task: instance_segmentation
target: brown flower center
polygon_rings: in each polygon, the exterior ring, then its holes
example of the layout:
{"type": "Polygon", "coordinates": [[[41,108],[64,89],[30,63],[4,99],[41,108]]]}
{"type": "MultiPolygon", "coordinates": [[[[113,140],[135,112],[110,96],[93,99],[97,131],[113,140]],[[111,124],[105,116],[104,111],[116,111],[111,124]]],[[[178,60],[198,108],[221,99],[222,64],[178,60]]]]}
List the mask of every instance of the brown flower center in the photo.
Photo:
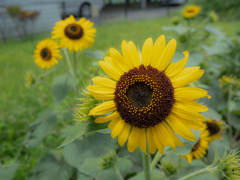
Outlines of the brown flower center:
{"type": "Polygon", "coordinates": [[[187,10],[188,13],[194,13],[195,11],[191,9],[187,10]]]}
{"type": "Polygon", "coordinates": [[[65,35],[69,38],[72,39],[77,40],[75,39],[80,39],[83,35],[83,30],[81,26],[77,24],[73,23],[71,24],[69,24],[64,30],[65,35]]]}
{"type": "Polygon", "coordinates": [[[200,145],[201,141],[201,139],[199,139],[192,149],[192,152],[198,149],[200,145]]]}
{"type": "Polygon", "coordinates": [[[207,125],[207,130],[209,130],[210,134],[210,136],[216,134],[220,131],[220,127],[216,124],[216,120],[212,120],[212,122],[208,122],[206,123],[207,125]]]}
{"type": "Polygon", "coordinates": [[[41,53],[41,57],[45,60],[50,60],[51,58],[51,52],[49,48],[44,48],[43,50],[42,48],[40,55],[41,53]]]}
{"type": "Polygon", "coordinates": [[[132,126],[136,127],[141,128],[153,127],[163,121],[170,113],[172,108],[175,101],[174,96],[174,89],[170,80],[165,74],[164,71],[160,71],[155,68],[148,66],[140,65],[139,67],[130,70],[122,75],[116,85],[114,101],[116,105],[118,112],[124,121],[132,126]]]}

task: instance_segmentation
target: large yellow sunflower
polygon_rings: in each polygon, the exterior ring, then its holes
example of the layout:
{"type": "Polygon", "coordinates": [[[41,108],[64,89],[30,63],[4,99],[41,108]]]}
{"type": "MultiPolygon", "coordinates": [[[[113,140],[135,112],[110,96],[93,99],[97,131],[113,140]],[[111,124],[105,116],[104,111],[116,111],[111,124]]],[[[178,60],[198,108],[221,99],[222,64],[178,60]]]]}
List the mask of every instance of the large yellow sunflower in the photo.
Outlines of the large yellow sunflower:
{"type": "Polygon", "coordinates": [[[91,27],[95,24],[94,23],[90,21],[85,19],[84,17],[76,21],[73,15],[70,15],[69,17],[56,23],[56,27],[55,25],[52,32],[53,36],[52,37],[53,39],[60,38],[60,46],[68,48],[71,51],[75,51],[75,52],[79,50],[82,51],[84,47],[85,48],[91,47],[94,42],[94,38],[92,37],[95,37],[96,29],[91,27]]]}
{"type": "Polygon", "coordinates": [[[175,151],[175,145],[180,146],[184,146],[175,134],[176,133],[189,140],[195,140],[195,136],[188,127],[196,128],[202,125],[202,121],[206,119],[199,113],[207,110],[208,108],[193,101],[194,100],[207,96],[207,91],[194,87],[183,87],[191,82],[199,78],[203,75],[204,71],[199,69],[199,67],[184,68],[190,54],[186,51],[182,53],[186,56],[180,61],[169,65],[174,55],[176,47],[176,40],[172,39],[165,47],[165,36],[161,35],[153,45],[152,38],[148,38],[144,43],[141,55],[132,41],[127,43],[125,40],[121,43],[122,54],[113,48],[110,48],[110,56],[104,58],[104,61],[99,61],[99,65],[110,78],[104,77],[95,77],[91,80],[97,85],[92,85],[87,87],[91,94],[97,99],[105,101],[91,110],[88,115],[103,115],[111,112],[108,116],[95,118],[95,123],[104,123],[110,121],[108,128],[112,129],[111,135],[112,139],[118,136],[118,142],[122,147],[128,138],[127,148],[131,153],[139,146],[142,151],[146,152],[146,143],[148,142],[150,153],[154,154],[157,148],[163,155],[164,147],[170,145],[175,151]]]}
{"type": "Polygon", "coordinates": [[[221,121],[218,121],[214,120],[211,118],[209,119],[205,122],[207,126],[207,130],[209,131],[210,135],[209,134],[210,140],[210,142],[214,141],[216,139],[221,139],[222,135],[220,135],[224,132],[221,129],[221,125],[225,122],[221,121]]]}
{"type": "Polygon", "coordinates": [[[39,42],[37,45],[35,52],[34,50],[34,55],[35,61],[34,61],[39,67],[43,68],[50,69],[50,67],[54,67],[54,64],[58,64],[58,60],[56,59],[60,59],[63,57],[58,53],[60,52],[59,48],[59,44],[56,42],[48,38],[44,40],[39,42]]]}
{"type": "Polygon", "coordinates": [[[201,9],[200,7],[196,5],[191,5],[193,6],[188,6],[184,9],[183,14],[184,18],[189,19],[193,18],[198,14],[201,9]]]}
{"type": "Polygon", "coordinates": [[[202,157],[207,153],[206,151],[209,147],[209,143],[210,139],[209,135],[210,135],[209,131],[207,130],[206,123],[204,126],[204,129],[200,135],[200,137],[196,144],[193,146],[192,151],[188,154],[180,157],[188,158],[187,159],[189,163],[191,163],[193,158],[193,157],[197,159],[201,159],[199,158],[202,157]]]}

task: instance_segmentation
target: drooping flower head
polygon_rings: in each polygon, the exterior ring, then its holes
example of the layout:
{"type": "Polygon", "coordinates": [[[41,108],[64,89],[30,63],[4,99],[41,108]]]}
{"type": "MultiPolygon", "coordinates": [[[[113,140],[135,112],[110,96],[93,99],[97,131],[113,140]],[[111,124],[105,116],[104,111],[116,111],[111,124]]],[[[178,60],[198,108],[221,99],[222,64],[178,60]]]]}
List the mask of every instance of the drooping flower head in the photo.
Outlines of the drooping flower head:
{"type": "Polygon", "coordinates": [[[84,47],[85,48],[91,47],[94,42],[94,38],[92,37],[95,37],[96,29],[91,27],[95,24],[94,23],[90,21],[85,19],[84,17],[76,21],[73,15],[70,15],[69,17],[56,23],[56,26],[52,29],[54,29],[52,32],[53,36],[52,37],[53,39],[60,38],[60,46],[68,48],[71,51],[82,51],[84,47]]]}
{"type": "Polygon", "coordinates": [[[129,42],[123,41],[121,46],[122,54],[113,48],[110,48],[110,56],[104,58],[104,61],[99,61],[99,65],[109,77],[95,77],[91,80],[97,85],[92,85],[87,87],[91,94],[97,99],[105,101],[91,110],[89,115],[103,115],[109,113],[109,115],[102,117],[97,117],[94,123],[104,123],[110,121],[108,128],[112,129],[111,135],[112,139],[118,136],[119,145],[123,146],[128,139],[127,149],[132,152],[139,146],[142,151],[146,152],[146,147],[147,141],[150,153],[154,154],[157,148],[162,155],[165,146],[169,146],[176,150],[175,145],[180,146],[184,146],[175,134],[176,133],[189,140],[197,139],[188,127],[195,128],[202,125],[202,121],[206,118],[199,113],[209,109],[193,100],[207,96],[207,91],[194,87],[183,87],[191,82],[201,77],[204,72],[200,67],[194,67],[184,68],[190,54],[186,51],[182,53],[186,56],[180,61],[176,63],[170,63],[174,55],[176,47],[176,40],[172,39],[165,47],[165,36],[161,35],[153,45],[152,38],[148,38],[144,43],[141,55],[132,41],[129,42]]]}
{"type": "Polygon", "coordinates": [[[221,125],[225,122],[221,121],[217,121],[211,118],[209,119],[205,122],[207,126],[207,130],[209,131],[210,135],[209,134],[210,140],[210,142],[214,141],[216,139],[221,139],[222,135],[221,125]]]}
{"type": "Polygon", "coordinates": [[[63,57],[58,53],[60,53],[59,46],[60,45],[56,42],[48,38],[48,39],[43,40],[38,43],[35,52],[34,50],[34,55],[35,61],[34,61],[39,67],[43,68],[50,69],[50,67],[54,67],[54,64],[58,64],[58,60],[56,59],[60,59],[63,57]]]}
{"type": "Polygon", "coordinates": [[[189,19],[193,18],[198,14],[201,9],[200,7],[196,5],[191,5],[193,6],[188,6],[184,9],[183,14],[184,18],[189,19]]]}
{"type": "Polygon", "coordinates": [[[196,144],[193,147],[190,153],[186,155],[180,156],[186,158],[187,158],[188,162],[191,163],[193,158],[200,159],[200,157],[202,157],[208,152],[206,151],[209,147],[209,143],[210,139],[209,134],[210,136],[209,130],[208,132],[207,127],[205,123],[204,125],[203,130],[200,135],[200,137],[196,144]]]}

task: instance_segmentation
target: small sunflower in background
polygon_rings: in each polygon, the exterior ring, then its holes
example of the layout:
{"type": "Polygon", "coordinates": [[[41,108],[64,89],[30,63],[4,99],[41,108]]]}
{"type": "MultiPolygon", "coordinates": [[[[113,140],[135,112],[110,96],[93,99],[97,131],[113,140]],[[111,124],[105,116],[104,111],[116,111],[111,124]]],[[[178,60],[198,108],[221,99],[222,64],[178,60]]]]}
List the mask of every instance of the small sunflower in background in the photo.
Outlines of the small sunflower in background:
{"type": "Polygon", "coordinates": [[[200,159],[201,156],[201,158],[208,153],[207,152],[206,150],[209,148],[209,143],[210,139],[209,134],[210,136],[209,130],[208,132],[207,127],[205,123],[204,125],[204,130],[201,132],[200,137],[196,144],[193,147],[190,153],[186,155],[180,156],[186,158],[187,158],[188,162],[191,163],[193,159],[193,158],[200,159]]]}
{"type": "Polygon", "coordinates": [[[189,19],[193,18],[198,14],[201,9],[200,7],[196,5],[191,5],[193,6],[188,6],[184,9],[183,14],[184,18],[189,19]]]}
{"type": "Polygon", "coordinates": [[[90,21],[85,19],[84,17],[76,21],[73,15],[70,15],[69,17],[56,23],[56,27],[55,25],[52,32],[52,38],[55,39],[60,38],[60,46],[68,48],[71,51],[82,51],[84,47],[85,48],[91,47],[95,40],[94,39],[96,31],[96,29],[92,28],[94,24],[94,23],[90,21]]]}
{"type": "Polygon", "coordinates": [[[49,69],[52,67],[54,67],[54,64],[58,64],[58,60],[56,59],[62,59],[62,56],[58,53],[60,53],[59,44],[56,42],[48,38],[44,40],[39,42],[36,47],[36,51],[35,49],[34,54],[35,61],[34,61],[37,65],[43,69],[45,69],[43,68],[49,69]]]}
{"type": "Polygon", "coordinates": [[[214,141],[216,139],[221,139],[222,135],[220,134],[223,133],[221,129],[221,125],[225,122],[221,121],[221,122],[214,120],[211,118],[209,119],[204,123],[207,125],[207,130],[209,131],[210,135],[209,134],[210,140],[210,142],[214,141]]]}
{"type": "Polygon", "coordinates": [[[105,57],[103,61],[99,61],[99,64],[102,69],[110,78],[104,77],[95,77],[91,80],[97,85],[93,85],[86,87],[94,98],[106,101],[90,110],[89,115],[103,115],[109,113],[109,115],[102,117],[97,117],[94,123],[103,123],[111,121],[108,126],[112,130],[111,135],[112,139],[118,136],[119,145],[123,146],[128,139],[127,147],[129,152],[133,152],[138,146],[145,154],[147,141],[150,153],[155,154],[157,148],[162,155],[165,146],[169,146],[176,150],[175,145],[180,146],[184,146],[175,134],[176,133],[185,138],[193,141],[197,139],[188,127],[195,129],[202,125],[205,118],[200,112],[207,111],[208,108],[193,101],[206,96],[209,97],[206,91],[200,88],[192,87],[183,87],[192,82],[200,78],[203,74],[205,70],[200,70],[200,67],[194,67],[184,68],[190,54],[186,51],[182,53],[186,56],[180,61],[176,63],[170,63],[174,55],[176,47],[176,40],[172,39],[165,47],[165,36],[161,35],[153,45],[152,38],[148,38],[143,45],[142,51],[140,54],[132,41],[128,42],[124,40],[121,45],[122,54],[113,48],[110,48],[110,56],[105,57]]]}

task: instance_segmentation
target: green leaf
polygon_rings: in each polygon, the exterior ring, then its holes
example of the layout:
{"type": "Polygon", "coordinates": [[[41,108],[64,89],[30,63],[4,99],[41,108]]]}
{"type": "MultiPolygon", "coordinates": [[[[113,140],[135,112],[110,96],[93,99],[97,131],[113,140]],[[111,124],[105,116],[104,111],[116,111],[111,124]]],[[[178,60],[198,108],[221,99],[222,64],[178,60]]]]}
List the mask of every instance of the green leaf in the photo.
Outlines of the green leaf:
{"type": "MultiPolygon", "coordinates": [[[[230,115],[231,121],[231,126],[232,126],[236,129],[238,129],[240,126],[240,117],[237,115],[231,113],[230,115]]],[[[227,117],[227,113],[225,113],[226,118],[227,117]]]]}
{"type": "Polygon", "coordinates": [[[206,53],[206,57],[207,56],[219,55],[228,53],[230,51],[228,43],[225,42],[219,39],[218,39],[213,43],[215,44],[211,47],[207,47],[209,46],[202,45],[203,51],[204,49],[206,53]]]}
{"type": "Polygon", "coordinates": [[[98,180],[108,180],[115,179],[115,171],[114,173],[113,169],[107,169],[105,170],[100,168],[102,167],[98,164],[99,158],[87,158],[84,163],[78,168],[78,170],[85,174],[93,177],[97,179],[98,180]]]}
{"type": "Polygon", "coordinates": [[[83,174],[79,171],[78,170],[77,179],[78,180],[93,180],[93,177],[89,176],[87,176],[83,174]]]}
{"type": "Polygon", "coordinates": [[[88,57],[99,59],[103,59],[105,57],[105,53],[103,51],[97,50],[95,51],[89,51],[85,52],[85,55],[90,56],[88,57]]]}
{"type": "Polygon", "coordinates": [[[69,180],[72,175],[72,168],[65,163],[65,162],[55,159],[53,155],[47,155],[39,162],[37,164],[30,172],[30,176],[29,176],[28,180],[69,180]]]}
{"type": "Polygon", "coordinates": [[[62,102],[65,98],[68,93],[77,85],[78,81],[78,79],[70,76],[69,74],[65,74],[58,76],[54,78],[52,88],[52,92],[53,98],[55,105],[56,108],[58,109],[58,108],[62,102]]]}
{"type": "Polygon", "coordinates": [[[18,161],[17,163],[11,165],[7,165],[6,167],[3,165],[4,166],[0,165],[0,180],[12,180],[14,177],[17,170],[19,166],[19,165],[18,161]]]}
{"type": "Polygon", "coordinates": [[[125,177],[130,170],[131,170],[132,166],[132,162],[129,160],[125,158],[118,158],[116,163],[115,166],[120,172],[123,177],[125,177]]]}
{"type": "Polygon", "coordinates": [[[108,125],[108,123],[96,124],[98,123],[90,122],[85,122],[75,125],[68,135],[58,148],[59,148],[66,145],[70,143],[81,136],[87,133],[92,132],[103,129],[106,129],[108,125]]]}
{"type": "Polygon", "coordinates": [[[215,140],[211,143],[209,145],[207,157],[209,159],[210,163],[213,163],[216,151],[217,149],[218,153],[218,157],[220,158],[223,157],[226,147],[230,152],[230,140],[228,136],[223,136],[222,139],[218,140],[218,139],[215,140]]]}
{"type": "Polygon", "coordinates": [[[86,137],[81,140],[76,140],[73,142],[64,147],[63,150],[64,157],[68,163],[69,164],[77,168],[87,159],[90,158],[98,157],[107,153],[112,150],[114,150],[117,148],[117,144],[114,138],[113,140],[110,135],[106,134],[97,133],[93,135],[86,137]]]}
{"type": "Polygon", "coordinates": [[[236,103],[234,101],[230,101],[228,105],[228,107],[230,111],[230,112],[234,111],[236,107],[236,103]]]}
{"type": "MultiPolygon", "coordinates": [[[[152,174],[152,180],[165,180],[166,178],[164,174],[158,169],[153,169],[152,174]]],[[[139,173],[133,177],[132,177],[127,180],[144,180],[145,178],[144,171],[143,171],[139,173]]]]}
{"type": "Polygon", "coordinates": [[[220,31],[220,30],[215,27],[211,25],[206,25],[208,26],[205,26],[204,30],[208,32],[208,33],[215,34],[213,35],[218,36],[216,37],[222,39],[226,38],[226,35],[220,31]]]}
{"type": "Polygon", "coordinates": [[[188,67],[199,66],[202,62],[204,58],[204,56],[202,52],[198,51],[191,51],[189,54],[189,58],[185,66],[186,67],[188,67]]]}
{"type": "Polygon", "coordinates": [[[179,24],[176,26],[171,27],[167,26],[162,26],[162,29],[168,31],[173,30],[174,31],[179,35],[181,35],[187,32],[188,30],[188,26],[182,25],[184,24],[179,24]]]}
{"type": "Polygon", "coordinates": [[[210,107],[208,107],[208,111],[202,112],[202,116],[203,114],[206,119],[212,118],[219,121],[222,120],[222,117],[217,111],[210,107]]]}
{"type": "Polygon", "coordinates": [[[35,147],[41,143],[44,139],[44,138],[50,134],[57,124],[57,112],[56,112],[49,108],[46,109],[38,115],[36,121],[31,124],[30,125],[29,130],[23,142],[22,143],[27,147],[35,147]]]}

